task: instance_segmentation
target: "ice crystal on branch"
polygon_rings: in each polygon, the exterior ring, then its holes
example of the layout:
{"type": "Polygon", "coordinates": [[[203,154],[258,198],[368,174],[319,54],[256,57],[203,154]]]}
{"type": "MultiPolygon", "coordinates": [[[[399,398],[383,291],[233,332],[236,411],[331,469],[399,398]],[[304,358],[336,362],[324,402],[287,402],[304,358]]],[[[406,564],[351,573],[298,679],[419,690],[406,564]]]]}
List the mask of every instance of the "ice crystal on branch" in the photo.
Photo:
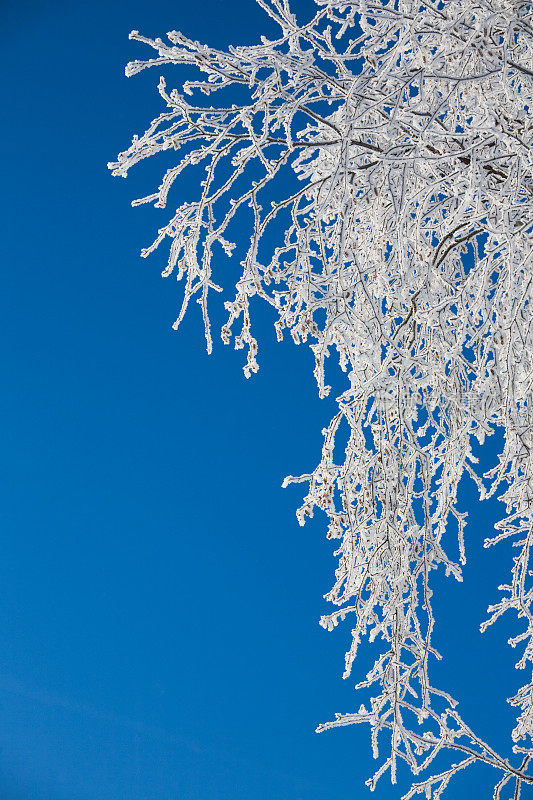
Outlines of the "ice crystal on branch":
{"type": "Polygon", "coordinates": [[[194,298],[201,305],[208,351],[213,347],[208,305],[210,290],[221,291],[224,252],[230,257],[247,218],[251,236],[221,337],[247,351],[246,376],[259,369],[249,303],[256,295],[276,309],[278,339],[287,328],[296,343],[310,341],[320,395],[326,396],[325,359],[335,351],[346,379],[335,416],[325,431],[321,461],[311,474],[285,480],[310,486],[298,515],[301,525],[317,506],[329,517],[328,537],[338,540],[339,563],[328,599],[339,608],[320,621],[329,630],[348,617],[353,625],[353,643],[346,657],[345,677],[350,675],[360,641],[377,642],[378,657],[359,687],[372,693],[369,706],[325,724],[320,729],[362,722],[370,724],[375,757],[385,753],[370,786],[388,769],[394,782],[399,759],[418,776],[444,751],[460,751],[463,760],[416,782],[406,796],[439,797],[455,773],[480,760],[502,771],[493,795],[497,800],[506,786],[518,797],[523,783],[533,783],[528,767],[533,729],[533,679],[509,700],[520,712],[512,737],[522,760],[514,766],[478,737],[458,715],[454,699],[432,685],[428,674],[433,626],[431,571],[439,568],[461,580],[465,515],[457,510],[458,483],[465,471],[476,481],[483,498],[503,487],[507,513],[491,543],[513,536],[518,548],[509,581],[485,626],[512,608],[525,621],[525,631],[510,643],[524,648],[518,666],[532,671],[533,622],[529,556],[533,533],[532,386],[533,382],[532,279],[532,131],[533,37],[529,4],[512,0],[375,0],[317,0],[318,10],[309,24],[298,23],[286,0],[257,0],[279,27],[279,38],[222,52],[170,31],[167,41],[130,34],[157,52],[151,60],[129,63],[128,76],[148,67],[182,65],[199,70],[198,79],[186,80],[180,93],[160,78],[159,91],[167,108],[110,168],[123,177],[137,162],[170,148],[178,152],[177,164],[168,170],[157,192],[135,202],[165,208],[170,189],[186,169],[200,165],[205,173],[196,201],[182,203],[143,256],[168,239],[171,249],[164,276],[174,273],[185,285],[176,328],[194,298]],[[498,429],[504,432],[505,446],[497,468],[481,476],[471,447],[498,429]],[[457,526],[459,564],[443,548],[443,535],[453,518],[457,526]],[[343,463],[334,461],[335,442],[341,423],[350,429],[343,463]]]}

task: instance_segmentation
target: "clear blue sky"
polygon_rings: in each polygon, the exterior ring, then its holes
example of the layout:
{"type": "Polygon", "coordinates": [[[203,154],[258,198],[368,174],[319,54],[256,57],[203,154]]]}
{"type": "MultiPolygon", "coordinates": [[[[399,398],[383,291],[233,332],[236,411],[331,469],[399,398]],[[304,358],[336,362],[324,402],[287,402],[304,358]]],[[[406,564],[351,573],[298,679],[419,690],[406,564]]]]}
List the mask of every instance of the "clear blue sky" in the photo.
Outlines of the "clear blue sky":
{"type": "MultiPolygon", "coordinates": [[[[196,307],[177,334],[171,331],[181,287],[160,278],[164,252],[142,261],[138,254],[168,213],[128,207],[133,198],[153,190],[164,167],[152,162],[126,181],[112,178],[105,166],[160,109],[156,71],[126,80],[124,64],[149,52],[126,38],[132,28],[154,37],[174,28],[214,44],[253,43],[271,30],[269,20],[251,0],[188,2],[161,0],[94,0],[87,2],[4,0],[2,6],[3,190],[2,195],[1,390],[0,723],[0,799],[5,800],[339,800],[343,798],[399,798],[406,783],[394,788],[385,779],[372,796],[362,783],[374,770],[367,729],[349,728],[316,736],[315,725],[361,704],[350,681],[341,681],[349,625],[328,634],[317,625],[336,565],[319,516],[302,530],[293,515],[302,489],[280,489],[283,476],[311,470],[319,458],[322,427],[330,420],[332,404],[317,398],[309,349],[276,343],[268,311],[257,306],[261,372],[247,382],[242,375],[242,354],[217,342],[213,358],[205,354],[201,323],[196,307]]],[[[438,578],[436,644],[448,657],[434,668],[434,682],[460,698],[463,717],[495,746],[504,748],[514,717],[504,700],[524,682],[512,667],[517,654],[505,645],[511,626],[499,623],[481,638],[477,627],[507,573],[512,549],[481,550],[499,509],[497,503],[481,508],[465,482],[463,507],[471,511],[464,584],[438,578]]],[[[457,781],[446,796],[485,798],[493,775],[478,769],[457,781]]],[[[305,19],[312,4],[299,0],[295,7],[305,19]]],[[[362,654],[361,673],[370,656],[362,654]]]]}

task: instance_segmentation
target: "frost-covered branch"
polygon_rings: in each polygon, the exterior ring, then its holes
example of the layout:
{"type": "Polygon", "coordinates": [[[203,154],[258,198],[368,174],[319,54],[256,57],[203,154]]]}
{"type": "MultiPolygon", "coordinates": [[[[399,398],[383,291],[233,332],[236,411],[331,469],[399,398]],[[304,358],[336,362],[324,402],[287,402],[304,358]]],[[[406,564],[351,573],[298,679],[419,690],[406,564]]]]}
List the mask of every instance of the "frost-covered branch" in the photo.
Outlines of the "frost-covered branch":
{"type": "Polygon", "coordinates": [[[464,538],[465,515],[457,509],[458,484],[465,471],[475,479],[484,498],[504,484],[507,513],[495,541],[513,536],[519,549],[502,601],[490,608],[488,624],[512,608],[528,626],[511,644],[526,644],[520,668],[533,661],[533,621],[529,550],[533,537],[532,387],[533,363],[531,239],[533,194],[531,144],[533,34],[529,4],[510,0],[376,1],[317,0],[318,10],[309,24],[298,23],[286,0],[257,0],[281,30],[277,39],[221,52],[172,31],[166,41],[130,34],[156,52],[154,59],[128,64],[128,76],[148,67],[179,65],[200,70],[198,79],[185,81],[181,94],[160,79],[159,92],[167,108],[110,168],[122,177],[142,159],[173,148],[180,160],[166,172],[158,191],[135,202],[165,208],[174,185],[186,169],[204,168],[197,199],[181,203],[143,256],[169,238],[170,256],[163,274],[185,281],[183,299],[174,327],[179,325],[193,298],[201,305],[208,351],[213,347],[208,305],[211,290],[221,291],[220,250],[230,257],[236,246],[230,239],[247,218],[251,235],[222,332],[223,341],[247,350],[246,376],[258,370],[258,346],[252,332],[250,301],[257,295],[276,309],[278,339],[287,329],[296,343],[310,341],[320,397],[326,396],[325,359],[335,350],[346,379],[335,416],[324,432],[323,458],[311,474],[285,480],[310,486],[297,516],[301,524],[319,507],[329,517],[328,538],[337,539],[339,563],[328,600],[338,608],[320,621],[329,630],[350,615],[354,629],[344,675],[349,677],[361,641],[375,642],[378,656],[358,688],[372,692],[368,707],[320,726],[319,730],[360,722],[369,723],[376,758],[380,733],[388,735],[389,749],[369,787],[388,769],[394,782],[399,759],[417,776],[450,749],[465,758],[413,785],[405,800],[419,792],[438,798],[456,772],[480,760],[501,771],[493,797],[512,784],[516,798],[523,783],[533,783],[527,769],[532,751],[515,742],[533,737],[533,678],[509,701],[521,711],[513,736],[522,764],[513,766],[480,739],[457,714],[455,700],[429,682],[429,656],[440,657],[431,644],[434,621],[430,572],[440,569],[460,580],[466,557],[464,538]],[[505,433],[505,447],[497,468],[481,476],[471,447],[498,429],[505,433]],[[349,431],[344,460],[337,464],[333,454],[342,429],[349,431]],[[444,533],[457,529],[457,557],[443,550],[444,533]]]}

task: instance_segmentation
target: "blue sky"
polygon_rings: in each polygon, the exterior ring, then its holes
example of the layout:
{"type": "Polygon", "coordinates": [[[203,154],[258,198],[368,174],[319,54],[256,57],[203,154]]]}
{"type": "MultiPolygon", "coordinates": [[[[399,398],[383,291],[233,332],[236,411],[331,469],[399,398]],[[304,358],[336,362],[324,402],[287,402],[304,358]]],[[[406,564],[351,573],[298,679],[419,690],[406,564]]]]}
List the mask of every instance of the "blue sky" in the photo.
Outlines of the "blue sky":
{"type": "MultiPolygon", "coordinates": [[[[194,308],[178,334],[171,331],[181,287],[160,278],[164,252],[142,261],[138,256],[168,212],[129,208],[130,201],[157,186],[162,168],[153,162],[126,181],[113,179],[105,166],[160,109],[155,71],[126,80],[124,64],[149,52],[126,38],[132,28],[154,37],[174,28],[218,46],[253,42],[271,30],[269,20],[251,0],[193,3],[129,0],[83,2],[4,0],[2,94],[7,113],[1,134],[4,157],[2,206],[3,242],[1,439],[0,676],[0,797],[5,800],[329,800],[371,797],[362,783],[374,770],[367,729],[349,728],[316,736],[315,725],[361,704],[350,681],[340,680],[350,629],[342,626],[330,635],[318,626],[335,564],[321,517],[299,529],[294,514],[302,489],[280,489],[283,476],[311,470],[319,458],[322,428],[330,419],[332,403],[318,400],[309,349],[276,343],[269,311],[256,307],[261,371],[247,382],[242,375],[242,355],[216,341],[214,356],[206,356],[199,313],[194,308]]],[[[520,684],[506,640],[515,627],[500,623],[481,637],[477,627],[508,571],[511,547],[483,551],[482,544],[500,510],[497,503],[478,506],[473,488],[465,482],[462,507],[470,511],[464,584],[437,577],[435,609],[440,619],[435,641],[447,659],[434,667],[434,681],[460,699],[463,717],[495,746],[505,750],[514,715],[505,700],[520,684]]],[[[458,780],[448,797],[488,797],[493,774],[478,769],[458,780]]],[[[399,798],[407,783],[393,787],[384,779],[373,797],[399,798]]],[[[299,0],[294,6],[304,20],[312,4],[299,0]]],[[[370,656],[362,654],[361,673],[370,656]]]]}

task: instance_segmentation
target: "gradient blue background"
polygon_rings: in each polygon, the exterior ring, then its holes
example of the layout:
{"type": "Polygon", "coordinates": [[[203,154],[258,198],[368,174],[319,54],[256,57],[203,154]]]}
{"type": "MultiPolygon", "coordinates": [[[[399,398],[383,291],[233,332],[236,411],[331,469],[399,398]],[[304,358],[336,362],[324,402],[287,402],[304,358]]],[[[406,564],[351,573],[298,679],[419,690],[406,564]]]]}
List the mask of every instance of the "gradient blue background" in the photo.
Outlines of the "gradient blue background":
{"type": "MultiPolygon", "coordinates": [[[[197,306],[176,335],[171,329],[182,288],[160,278],[164,251],[142,261],[138,256],[168,212],[129,208],[129,201],[154,189],[166,164],[153,161],[125,180],[113,179],[105,166],[161,108],[155,70],[127,81],[124,63],[151,53],[126,37],[132,28],[156,37],[174,28],[218,46],[256,42],[260,33],[274,33],[270,21],[252,1],[194,3],[129,0],[81,2],[2,2],[2,214],[1,366],[0,745],[0,797],[5,800],[330,800],[371,797],[362,782],[374,772],[367,728],[349,728],[316,736],[315,725],[360,705],[351,681],[342,682],[343,655],[349,641],[348,623],[329,635],[318,626],[335,564],[321,517],[299,529],[294,515],[302,487],[280,488],[283,476],[311,470],[319,458],[322,428],[330,419],[332,403],[317,399],[309,348],[276,344],[269,310],[256,306],[261,372],[247,382],[242,375],[242,355],[216,341],[216,355],[207,358],[197,306]]],[[[435,643],[448,657],[433,669],[434,682],[458,696],[463,716],[496,747],[506,748],[514,716],[504,700],[527,678],[512,669],[517,656],[504,642],[517,626],[500,623],[481,638],[477,628],[509,569],[511,547],[482,551],[482,542],[502,509],[497,502],[479,507],[473,487],[465,481],[462,506],[471,512],[464,584],[437,577],[435,608],[440,619],[435,643]]],[[[447,797],[487,797],[497,775],[476,768],[456,782],[447,797]]],[[[399,798],[407,783],[392,788],[384,778],[373,797],[399,798]]],[[[294,3],[302,20],[311,15],[311,2],[294,3]]],[[[369,654],[362,654],[359,671],[368,666],[369,654]]],[[[231,268],[221,259],[219,279],[231,268]]],[[[223,317],[215,303],[215,322],[223,317]]]]}

